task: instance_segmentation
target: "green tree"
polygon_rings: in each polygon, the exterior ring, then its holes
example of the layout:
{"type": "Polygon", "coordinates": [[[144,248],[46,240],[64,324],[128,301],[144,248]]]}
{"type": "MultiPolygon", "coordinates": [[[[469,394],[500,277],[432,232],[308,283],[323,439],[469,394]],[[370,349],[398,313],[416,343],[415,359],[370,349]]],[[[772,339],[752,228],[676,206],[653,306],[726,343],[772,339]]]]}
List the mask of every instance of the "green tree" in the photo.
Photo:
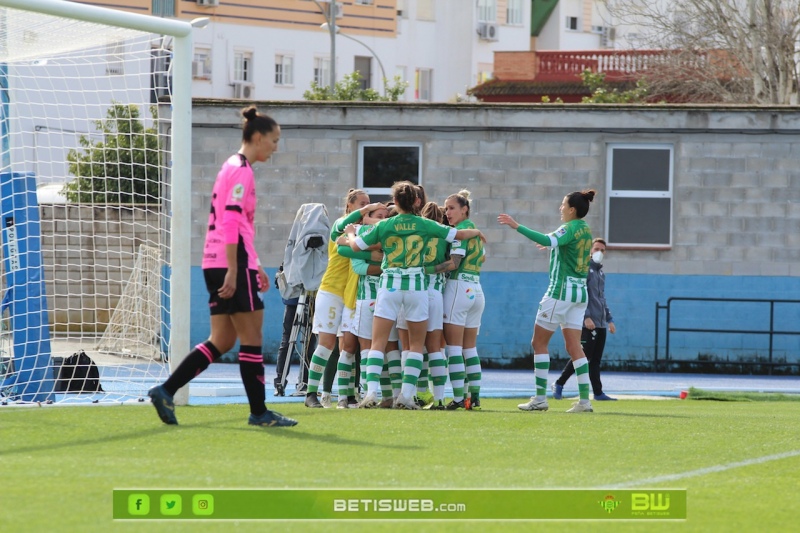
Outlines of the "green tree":
{"type": "Polygon", "coordinates": [[[610,90],[605,81],[605,72],[595,73],[586,68],[580,75],[584,85],[588,87],[591,92],[591,96],[582,98],[582,103],[642,103],[647,102],[649,91],[646,83],[642,80],[637,80],[635,88],[620,92],[615,88],[610,90]]]}
{"type": "Polygon", "coordinates": [[[157,111],[154,105],[149,108],[153,121],[153,127],[145,128],[137,105],[114,102],[108,110],[105,119],[94,121],[97,130],[102,132],[103,140],[93,143],[88,136],[81,135],[79,141],[82,148],[70,150],[67,156],[69,173],[76,177],[66,184],[61,192],[72,202],[127,204],[139,203],[150,204],[160,202],[159,188],[160,184],[159,139],[157,127],[157,111]]]}
{"type": "Polygon", "coordinates": [[[359,71],[344,75],[343,80],[337,81],[332,91],[329,86],[321,86],[312,81],[310,89],[304,92],[303,98],[310,101],[322,101],[326,100],[341,101],[397,101],[404,93],[409,84],[401,80],[400,76],[394,76],[391,86],[386,79],[382,80],[386,85],[386,95],[382,96],[373,88],[361,89],[361,83],[362,77],[359,71]]]}

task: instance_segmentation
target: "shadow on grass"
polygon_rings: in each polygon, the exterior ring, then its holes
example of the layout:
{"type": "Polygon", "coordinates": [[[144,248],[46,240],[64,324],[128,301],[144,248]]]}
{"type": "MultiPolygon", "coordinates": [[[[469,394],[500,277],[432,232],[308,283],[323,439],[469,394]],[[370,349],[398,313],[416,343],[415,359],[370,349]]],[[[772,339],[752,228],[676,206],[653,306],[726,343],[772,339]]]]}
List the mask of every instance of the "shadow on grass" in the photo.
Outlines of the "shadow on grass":
{"type": "Polygon", "coordinates": [[[372,443],[361,440],[343,438],[339,435],[329,433],[323,434],[313,433],[299,429],[300,425],[293,427],[264,427],[250,426],[240,417],[211,421],[180,424],[176,427],[160,424],[150,429],[132,431],[119,434],[87,438],[36,446],[27,446],[9,450],[0,448],[0,457],[46,451],[51,451],[89,445],[95,445],[126,441],[158,436],[171,432],[179,432],[197,429],[212,429],[236,423],[238,427],[225,427],[226,431],[249,432],[262,432],[271,437],[277,437],[308,441],[317,441],[324,445],[337,444],[351,446],[361,446],[413,451],[424,449],[420,446],[412,445],[400,445],[388,443],[372,443]]]}
{"type": "Polygon", "coordinates": [[[687,415],[665,414],[639,413],[609,412],[605,411],[600,413],[596,412],[592,413],[591,416],[613,416],[626,417],[649,418],[665,418],[686,419],[695,418],[687,415]]]}
{"type": "MultiPolygon", "coordinates": [[[[423,446],[411,445],[400,445],[388,443],[373,443],[362,440],[348,439],[336,434],[330,433],[323,434],[317,433],[311,433],[298,428],[303,424],[298,424],[298,426],[290,427],[260,427],[252,426],[231,428],[232,431],[245,432],[251,432],[260,431],[276,437],[308,441],[318,441],[324,445],[337,444],[351,446],[361,446],[413,451],[416,450],[423,450],[423,446]]],[[[201,427],[207,424],[197,424],[196,427],[201,427]]],[[[207,425],[214,425],[213,422],[207,425]]]]}
{"type": "Polygon", "coordinates": [[[121,441],[129,441],[132,439],[140,439],[144,437],[157,436],[171,429],[163,424],[148,430],[137,430],[134,432],[130,432],[102,437],[95,437],[65,442],[50,443],[45,445],[20,447],[16,449],[0,449],[0,457],[12,455],[33,453],[41,451],[56,450],[82,446],[116,442],[121,441]]]}

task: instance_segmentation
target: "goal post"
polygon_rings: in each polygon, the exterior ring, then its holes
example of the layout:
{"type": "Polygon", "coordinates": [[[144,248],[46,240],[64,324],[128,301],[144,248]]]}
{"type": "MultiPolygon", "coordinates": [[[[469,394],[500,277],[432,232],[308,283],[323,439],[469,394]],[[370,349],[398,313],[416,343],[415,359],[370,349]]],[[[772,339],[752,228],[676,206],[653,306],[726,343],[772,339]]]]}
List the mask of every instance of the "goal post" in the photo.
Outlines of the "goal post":
{"type": "MultiPolygon", "coordinates": [[[[145,397],[147,389],[165,377],[189,350],[191,206],[191,72],[193,23],[59,0],[0,0],[0,177],[2,181],[2,268],[0,285],[4,298],[0,349],[6,371],[0,378],[3,403],[52,401],[70,403],[138,400],[145,397]],[[57,384],[59,362],[81,348],[97,362],[103,391],[90,394],[59,394],[57,384]],[[42,198],[43,185],[62,185],[58,198],[42,198]],[[139,301],[132,284],[145,280],[146,302],[139,301]],[[137,325],[137,339],[147,339],[140,350],[131,339],[131,324],[137,325]],[[96,349],[101,340],[118,352],[103,355],[96,349]]],[[[186,403],[188,390],[176,394],[176,403],[186,403]]]]}

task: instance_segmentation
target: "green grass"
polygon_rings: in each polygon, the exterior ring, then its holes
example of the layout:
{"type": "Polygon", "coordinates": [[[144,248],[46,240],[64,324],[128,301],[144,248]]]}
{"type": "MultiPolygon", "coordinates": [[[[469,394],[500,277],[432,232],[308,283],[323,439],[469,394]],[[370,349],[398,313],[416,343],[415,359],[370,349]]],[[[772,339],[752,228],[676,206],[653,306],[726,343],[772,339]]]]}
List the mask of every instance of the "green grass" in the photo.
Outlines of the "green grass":
{"type": "Polygon", "coordinates": [[[747,402],[760,402],[789,401],[800,402],[800,394],[767,393],[761,392],[746,392],[710,391],[693,387],[689,389],[687,398],[694,400],[734,401],[747,402]]]}
{"type": "Polygon", "coordinates": [[[718,471],[711,470],[670,482],[638,484],[644,480],[800,450],[797,440],[800,402],[707,402],[631,400],[598,404],[594,414],[567,415],[570,400],[552,401],[549,413],[519,412],[515,400],[485,399],[483,412],[440,412],[308,410],[299,404],[282,405],[280,410],[301,422],[296,428],[257,428],[246,425],[247,407],[240,405],[178,407],[179,427],[160,424],[151,406],[0,408],[0,470],[4,482],[0,494],[0,531],[173,531],[414,531],[608,531],[781,531],[795,528],[800,455],[718,471]],[[600,488],[623,485],[688,489],[688,521],[675,523],[593,522],[417,522],[404,524],[349,522],[249,522],[229,523],[112,521],[111,497],[113,488],[495,488],[600,488]]]}

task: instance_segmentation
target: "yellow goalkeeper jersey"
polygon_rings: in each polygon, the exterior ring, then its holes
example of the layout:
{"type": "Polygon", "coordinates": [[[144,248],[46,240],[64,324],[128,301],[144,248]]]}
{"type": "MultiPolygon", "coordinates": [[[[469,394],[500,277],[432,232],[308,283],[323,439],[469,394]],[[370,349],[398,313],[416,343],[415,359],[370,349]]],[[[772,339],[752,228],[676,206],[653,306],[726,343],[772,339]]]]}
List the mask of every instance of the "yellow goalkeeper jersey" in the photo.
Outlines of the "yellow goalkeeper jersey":
{"type": "Polygon", "coordinates": [[[352,268],[349,268],[348,278],[343,298],[344,302],[344,306],[350,309],[355,309],[357,299],[358,287],[358,283],[360,276],[355,273],[352,268]]]}
{"type": "Polygon", "coordinates": [[[348,283],[349,274],[352,270],[350,267],[350,259],[344,257],[338,254],[337,246],[334,240],[330,240],[328,246],[328,264],[320,285],[319,290],[327,292],[338,296],[344,299],[345,289],[348,283]]]}

